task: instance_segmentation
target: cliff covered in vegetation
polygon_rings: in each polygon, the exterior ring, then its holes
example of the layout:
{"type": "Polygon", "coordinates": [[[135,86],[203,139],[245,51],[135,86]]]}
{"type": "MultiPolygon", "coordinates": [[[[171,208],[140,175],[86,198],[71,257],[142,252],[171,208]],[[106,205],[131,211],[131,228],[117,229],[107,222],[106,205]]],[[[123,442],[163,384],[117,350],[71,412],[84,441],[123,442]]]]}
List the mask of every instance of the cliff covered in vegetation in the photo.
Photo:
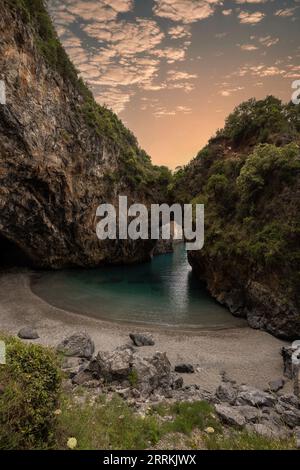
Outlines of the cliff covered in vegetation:
{"type": "Polygon", "coordinates": [[[188,259],[201,280],[206,283],[211,294],[220,302],[228,307],[234,315],[246,317],[252,327],[262,329],[282,338],[295,338],[300,336],[300,152],[300,107],[292,104],[285,105],[272,96],[261,101],[251,100],[242,104],[228,117],[226,124],[188,166],[178,171],[175,177],[173,187],[177,199],[183,202],[191,201],[205,204],[206,218],[205,232],[206,236],[205,247],[201,252],[191,252],[188,259]]]}
{"type": "Polygon", "coordinates": [[[23,257],[41,267],[85,266],[92,267],[101,264],[140,261],[149,257],[153,247],[151,242],[99,242],[96,236],[96,209],[100,203],[115,203],[119,195],[127,195],[130,202],[143,202],[147,205],[154,201],[166,200],[164,192],[169,182],[170,172],[166,168],[153,166],[147,154],[139,147],[135,137],[111,111],[95,102],[91,93],[81,80],[58,39],[42,0],[0,0],[1,7],[0,28],[0,79],[5,81],[7,104],[0,106],[0,237],[1,251],[13,256],[15,251],[19,259],[23,257]]]}

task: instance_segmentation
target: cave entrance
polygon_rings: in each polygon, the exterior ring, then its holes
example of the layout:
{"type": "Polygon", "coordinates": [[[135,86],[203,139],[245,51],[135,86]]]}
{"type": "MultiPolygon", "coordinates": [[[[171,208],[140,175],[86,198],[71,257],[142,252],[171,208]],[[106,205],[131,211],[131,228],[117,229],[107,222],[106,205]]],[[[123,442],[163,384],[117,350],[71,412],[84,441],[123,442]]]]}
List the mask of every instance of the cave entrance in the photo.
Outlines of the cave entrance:
{"type": "Polygon", "coordinates": [[[33,263],[30,259],[24,252],[24,251],[13,242],[7,239],[7,238],[0,234],[0,268],[23,267],[31,267],[33,263]]]}

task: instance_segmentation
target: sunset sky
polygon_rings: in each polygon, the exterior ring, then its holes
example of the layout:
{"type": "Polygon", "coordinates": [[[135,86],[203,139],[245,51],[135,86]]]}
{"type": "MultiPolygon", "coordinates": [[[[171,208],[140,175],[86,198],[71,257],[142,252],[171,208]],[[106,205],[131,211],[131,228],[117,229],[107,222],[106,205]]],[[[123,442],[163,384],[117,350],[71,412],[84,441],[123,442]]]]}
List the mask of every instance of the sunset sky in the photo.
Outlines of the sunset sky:
{"type": "Polygon", "coordinates": [[[72,0],[49,0],[48,4],[61,40],[74,63],[93,91],[98,102],[112,108],[136,135],[141,145],[150,155],[154,163],[166,165],[173,169],[188,162],[224,122],[225,117],[241,102],[251,97],[261,98],[271,93],[286,101],[291,99],[293,81],[300,78],[300,44],[299,40],[300,0],[72,0]]]}

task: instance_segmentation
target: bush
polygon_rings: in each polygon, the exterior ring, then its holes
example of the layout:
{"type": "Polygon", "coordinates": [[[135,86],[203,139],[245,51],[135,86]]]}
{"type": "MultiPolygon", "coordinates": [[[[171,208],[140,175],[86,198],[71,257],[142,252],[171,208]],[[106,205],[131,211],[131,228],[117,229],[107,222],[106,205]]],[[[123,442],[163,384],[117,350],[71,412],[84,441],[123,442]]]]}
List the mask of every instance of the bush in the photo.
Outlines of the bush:
{"type": "Polygon", "coordinates": [[[56,356],[52,351],[40,346],[31,344],[27,345],[16,339],[6,338],[7,364],[0,366],[0,382],[4,388],[4,392],[0,397],[0,449],[36,449],[47,448],[53,444],[55,431],[55,416],[54,412],[58,404],[60,384],[60,374],[56,356]]]}
{"type": "Polygon", "coordinates": [[[245,164],[241,171],[239,178],[237,180],[237,186],[240,192],[241,200],[249,202],[254,199],[257,194],[262,190],[267,183],[275,185],[277,182],[277,191],[280,184],[290,184],[296,179],[300,168],[300,153],[298,145],[294,144],[290,144],[280,149],[274,145],[264,145],[259,145],[247,159],[245,164]]]}

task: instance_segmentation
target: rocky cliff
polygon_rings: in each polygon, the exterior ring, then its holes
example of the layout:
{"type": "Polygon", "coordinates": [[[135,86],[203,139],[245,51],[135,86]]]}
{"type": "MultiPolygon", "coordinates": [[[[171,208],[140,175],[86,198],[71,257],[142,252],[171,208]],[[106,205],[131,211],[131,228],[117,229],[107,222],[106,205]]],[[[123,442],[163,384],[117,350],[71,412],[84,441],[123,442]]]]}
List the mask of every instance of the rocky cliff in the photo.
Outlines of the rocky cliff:
{"type": "Polygon", "coordinates": [[[169,177],[167,169],[152,166],[150,159],[139,147],[134,136],[110,110],[96,104],[91,93],[78,77],[76,71],[58,40],[42,0],[0,0],[1,15],[0,20],[0,80],[5,80],[7,105],[0,105],[0,239],[1,251],[9,251],[11,258],[15,253],[42,267],[86,266],[91,267],[106,263],[120,263],[139,261],[149,258],[153,245],[148,242],[99,242],[96,236],[96,209],[101,202],[115,203],[119,195],[128,195],[129,203],[136,201],[148,204],[165,198],[162,192],[169,177]]]}
{"type": "Polygon", "coordinates": [[[300,107],[292,104],[284,105],[272,96],[262,101],[251,100],[239,106],[227,120],[225,128],[221,130],[186,168],[180,170],[175,176],[174,188],[177,200],[205,203],[206,219],[206,238],[204,250],[190,253],[189,260],[200,280],[205,282],[212,295],[221,303],[227,306],[234,315],[245,317],[253,328],[263,329],[281,338],[295,338],[300,336],[300,152],[299,148],[300,134],[300,107]]]}

